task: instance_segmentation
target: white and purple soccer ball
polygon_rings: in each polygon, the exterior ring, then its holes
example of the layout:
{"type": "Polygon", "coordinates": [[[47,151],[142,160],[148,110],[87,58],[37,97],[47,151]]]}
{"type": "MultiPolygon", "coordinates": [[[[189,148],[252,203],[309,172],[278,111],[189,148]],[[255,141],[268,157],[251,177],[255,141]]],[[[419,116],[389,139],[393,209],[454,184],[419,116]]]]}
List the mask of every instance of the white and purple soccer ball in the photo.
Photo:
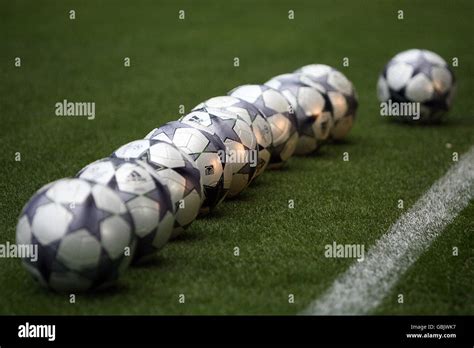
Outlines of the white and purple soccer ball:
{"type": "Polygon", "coordinates": [[[16,244],[37,249],[37,259],[29,258],[22,258],[23,265],[40,284],[59,292],[69,292],[84,291],[107,287],[115,282],[124,269],[128,266],[132,259],[136,243],[136,237],[133,230],[133,219],[126,205],[119,195],[109,187],[82,179],[62,179],[49,184],[37,191],[23,209],[16,229],[16,244]]]}
{"type": "Polygon", "coordinates": [[[232,177],[228,195],[230,197],[235,197],[240,193],[248,186],[255,176],[258,164],[258,147],[256,138],[250,126],[241,118],[237,114],[221,109],[206,108],[194,111],[182,117],[179,122],[181,122],[208,132],[217,135],[225,145],[226,149],[225,153],[226,161],[226,165],[232,170],[232,177]]]}
{"type": "MultiPolygon", "coordinates": [[[[385,66],[379,78],[377,85],[377,91],[378,99],[382,102],[390,101],[394,103],[419,103],[420,107],[419,121],[424,122],[435,122],[441,120],[442,116],[451,108],[456,88],[454,74],[444,59],[437,54],[428,50],[416,49],[412,49],[402,52],[394,56],[385,66]]],[[[411,121],[415,118],[409,117],[398,118],[411,121]]]]}
{"type": "Polygon", "coordinates": [[[201,109],[205,111],[207,108],[228,111],[242,118],[251,128],[257,141],[258,151],[258,163],[255,178],[261,175],[264,171],[269,163],[271,155],[273,138],[270,124],[263,113],[254,105],[242,99],[229,96],[219,96],[208,99],[204,102],[197,105],[192,111],[201,109]]]}
{"type": "Polygon", "coordinates": [[[136,159],[144,161],[153,168],[160,179],[168,188],[171,195],[171,199],[176,208],[176,219],[171,238],[175,237],[181,233],[195,220],[201,206],[203,197],[202,193],[203,189],[200,172],[193,159],[172,144],[168,142],[156,140],[143,139],[134,141],[124,145],[115,151],[111,157],[115,157],[125,159],[136,159]]]}
{"type": "Polygon", "coordinates": [[[200,172],[203,186],[204,198],[200,211],[200,215],[205,215],[212,211],[226,196],[230,188],[232,177],[232,172],[231,167],[226,165],[225,146],[218,136],[186,124],[177,121],[173,121],[151,131],[145,138],[151,140],[158,140],[172,143],[183,152],[189,155],[194,161],[200,172]]]}
{"type": "Polygon", "coordinates": [[[139,160],[126,160],[118,158],[104,158],[88,165],[78,173],[77,177],[105,185],[116,191],[125,203],[133,219],[134,225],[134,231],[137,237],[137,244],[134,261],[143,261],[153,255],[165,245],[171,236],[175,222],[176,207],[173,202],[168,188],[149,165],[139,160]]]}
{"type": "Polygon", "coordinates": [[[285,74],[279,75],[266,82],[265,84],[281,92],[288,101],[295,112],[297,120],[299,138],[295,153],[299,155],[303,155],[311,153],[318,149],[328,138],[333,126],[332,105],[326,93],[306,83],[305,75],[296,74],[285,74]]]}
{"type": "Polygon", "coordinates": [[[296,148],[298,140],[297,125],[296,117],[290,105],[284,96],[278,91],[266,85],[244,85],[231,90],[228,95],[244,100],[252,104],[260,110],[266,118],[271,127],[272,135],[272,150],[269,167],[274,169],[282,167],[293,154],[296,148]]]}
{"type": "Polygon", "coordinates": [[[342,73],[333,67],[323,64],[309,64],[295,71],[295,73],[300,73],[305,76],[304,80],[306,84],[311,86],[317,89],[328,97],[332,108],[333,125],[330,134],[331,139],[340,140],[345,138],[351,130],[356,117],[358,105],[358,97],[355,89],[351,81],[342,73]]]}

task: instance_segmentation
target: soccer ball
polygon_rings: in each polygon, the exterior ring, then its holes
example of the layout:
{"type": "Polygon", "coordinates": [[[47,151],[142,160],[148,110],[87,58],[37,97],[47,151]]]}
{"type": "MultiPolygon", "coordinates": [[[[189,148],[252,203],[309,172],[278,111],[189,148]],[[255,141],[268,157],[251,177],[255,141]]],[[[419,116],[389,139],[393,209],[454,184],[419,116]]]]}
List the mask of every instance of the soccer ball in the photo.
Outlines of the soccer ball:
{"type": "Polygon", "coordinates": [[[257,107],[265,116],[271,127],[273,141],[271,158],[268,167],[274,169],[282,167],[295,151],[298,140],[297,125],[297,121],[294,112],[285,97],[278,91],[268,86],[262,85],[243,85],[230,91],[228,95],[247,101],[257,107]]]}
{"type": "Polygon", "coordinates": [[[175,207],[176,215],[176,219],[171,238],[174,238],[185,230],[195,219],[199,211],[202,201],[202,193],[203,189],[199,170],[192,159],[172,144],[164,141],[142,139],[134,141],[124,145],[115,151],[111,157],[115,157],[125,159],[138,159],[143,160],[153,168],[160,179],[168,188],[171,195],[171,199],[175,207]]]}
{"type": "Polygon", "coordinates": [[[255,178],[261,175],[269,163],[271,155],[272,137],[271,126],[263,114],[252,104],[244,100],[229,96],[220,96],[209,99],[202,103],[196,106],[193,110],[203,109],[205,112],[207,108],[219,109],[231,112],[242,118],[251,128],[257,140],[258,152],[259,159],[256,171],[255,178]]]}
{"type": "Polygon", "coordinates": [[[303,74],[284,74],[275,77],[265,83],[267,85],[278,90],[285,96],[295,112],[297,119],[299,140],[294,154],[304,155],[315,151],[328,138],[333,125],[332,112],[332,107],[328,95],[305,83],[303,74]]]}
{"type": "Polygon", "coordinates": [[[211,133],[217,135],[225,145],[226,149],[225,155],[226,159],[226,165],[230,167],[232,172],[232,176],[231,183],[228,194],[229,197],[235,197],[247,187],[255,175],[258,163],[258,157],[257,142],[252,130],[248,124],[236,114],[220,109],[213,109],[209,108],[205,110],[193,111],[180,119],[180,122],[187,124],[211,133]]]}
{"type": "Polygon", "coordinates": [[[353,125],[355,119],[358,106],[358,96],[352,83],[348,80],[346,76],[339,71],[327,65],[321,64],[312,64],[303,67],[295,71],[295,73],[302,73],[307,79],[303,78],[306,84],[314,87],[324,94],[328,96],[332,106],[333,124],[330,134],[331,139],[340,140],[346,137],[353,125]]]}
{"type": "Polygon", "coordinates": [[[136,242],[132,218],[124,202],[115,191],[106,186],[81,179],[61,179],[45,186],[35,193],[23,209],[16,230],[16,244],[37,247],[37,260],[25,258],[21,261],[30,274],[42,285],[59,292],[68,292],[85,291],[109,286],[117,280],[120,274],[129,264],[132,259],[136,242]]]}
{"type": "Polygon", "coordinates": [[[170,191],[160,180],[152,168],[143,161],[135,160],[126,161],[118,158],[104,158],[88,165],[78,173],[76,177],[106,185],[118,193],[127,206],[134,222],[134,231],[137,236],[137,245],[134,261],[142,261],[154,254],[166,244],[170,237],[174,226],[176,209],[171,199],[170,191]]]}
{"type": "MultiPolygon", "coordinates": [[[[455,92],[455,77],[445,60],[435,53],[427,50],[411,49],[400,53],[393,57],[384,68],[379,78],[377,86],[377,91],[378,97],[381,102],[386,102],[390,100],[395,103],[404,103],[411,102],[420,103],[420,116],[419,120],[423,122],[434,122],[439,121],[442,117],[451,107],[455,92]]],[[[409,120],[413,120],[413,118],[407,117],[401,117],[398,119],[409,120]]]]}
{"type": "Polygon", "coordinates": [[[201,215],[206,215],[218,205],[226,196],[230,187],[232,176],[231,167],[226,165],[225,152],[225,145],[218,137],[207,132],[177,121],[173,121],[153,130],[145,137],[145,139],[166,141],[172,143],[176,146],[183,152],[193,158],[197,167],[200,171],[204,190],[204,199],[200,211],[201,215]]]}

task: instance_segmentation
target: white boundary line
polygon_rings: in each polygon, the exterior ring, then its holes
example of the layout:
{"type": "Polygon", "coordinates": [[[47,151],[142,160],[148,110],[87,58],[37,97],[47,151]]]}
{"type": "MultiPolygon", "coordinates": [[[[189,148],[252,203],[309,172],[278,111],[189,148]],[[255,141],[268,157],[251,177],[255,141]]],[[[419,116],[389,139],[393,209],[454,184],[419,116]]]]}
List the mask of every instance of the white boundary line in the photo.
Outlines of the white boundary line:
{"type": "Polygon", "coordinates": [[[422,196],[409,211],[403,214],[375,244],[367,253],[364,261],[355,263],[333,283],[331,287],[319,298],[313,302],[309,306],[302,314],[311,315],[367,314],[377,307],[403,274],[431,244],[448,224],[466,207],[474,196],[474,146],[462,156],[459,161],[422,196]]]}

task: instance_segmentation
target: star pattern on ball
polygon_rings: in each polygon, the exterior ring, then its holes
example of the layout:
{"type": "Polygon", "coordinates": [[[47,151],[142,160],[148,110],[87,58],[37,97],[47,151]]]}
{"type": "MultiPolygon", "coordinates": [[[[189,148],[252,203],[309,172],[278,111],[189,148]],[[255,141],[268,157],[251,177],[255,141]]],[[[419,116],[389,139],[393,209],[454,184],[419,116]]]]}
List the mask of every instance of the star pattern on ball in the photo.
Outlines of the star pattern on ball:
{"type": "Polygon", "coordinates": [[[115,174],[114,175],[108,183],[107,186],[108,186],[116,192],[125,203],[128,202],[137,196],[138,195],[122,191],[119,187],[117,181],[115,174]]]}
{"type": "Polygon", "coordinates": [[[112,215],[112,214],[98,207],[93,196],[89,195],[86,200],[82,203],[75,203],[72,207],[70,203],[63,205],[73,214],[73,218],[69,224],[68,229],[68,233],[71,233],[81,229],[85,229],[93,236],[100,240],[100,226],[101,222],[112,215]]]}
{"type": "Polygon", "coordinates": [[[412,76],[416,76],[416,75],[421,73],[428,77],[429,78],[431,78],[431,73],[433,65],[430,61],[426,59],[424,54],[422,53],[424,52],[419,52],[416,59],[412,62],[408,62],[414,67],[414,70],[412,76]]]}
{"type": "Polygon", "coordinates": [[[211,134],[207,132],[201,132],[206,138],[208,141],[208,143],[204,151],[205,152],[216,152],[225,148],[224,144],[222,142],[218,136],[211,134]]]}
{"type": "Polygon", "coordinates": [[[315,137],[314,136],[314,133],[311,127],[317,117],[316,116],[314,117],[307,117],[301,118],[298,120],[299,124],[299,128],[298,130],[300,135],[305,135],[311,138],[315,137]]]}
{"type": "Polygon", "coordinates": [[[32,243],[38,246],[38,261],[34,263],[34,267],[36,267],[42,276],[46,281],[49,281],[50,276],[53,271],[58,271],[65,268],[57,259],[57,252],[61,243],[61,239],[52,242],[46,245],[41,244],[39,240],[33,235],[32,238],[32,243]]]}
{"type": "Polygon", "coordinates": [[[272,109],[266,106],[264,102],[263,97],[261,94],[257,99],[254,104],[263,114],[266,118],[273,116],[275,114],[275,110],[272,109]]]}
{"type": "Polygon", "coordinates": [[[325,106],[322,112],[329,112],[333,113],[334,109],[331,101],[328,96],[328,92],[334,92],[338,93],[343,96],[347,104],[347,108],[346,112],[343,117],[354,115],[357,108],[358,104],[357,100],[354,95],[347,95],[341,91],[332,86],[328,81],[329,77],[329,74],[325,74],[317,77],[309,75],[306,76],[313,81],[318,83],[324,87],[325,92],[320,91],[320,93],[323,97],[325,101],[325,106]]]}
{"type": "Polygon", "coordinates": [[[160,210],[160,221],[168,211],[173,211],[172,206],[168,204],[170,201],[169,197],[169,193],[164,185],[161,184],[157,179],[153,177],[153,180],[155,188],[142,196],[144,196],[158,203],[160,207],[159,212],[160,210]]]}
{"type": "Polygon", "coordinates": [[[116,157],[111,157],[104,160],[105,161],[109,161],[112,165],[115,170],[119,169],[120,167],[126,163],[131,163],[129,162],[135,163],[135,160],[133,159],[123,159],[116,157]]]}
{"type": "Polygon", "coordinates": [[[336,89],[328,82],[329,74],[323,74],[325,75],[317,76],[307,75],[307,78],[319,84],[324,88],[326,93],[330,91],[338,92],[341,93],[340,91],[336,89]]]}
{"type": "Polygon", "coordinates": [[[211,209],[216,206],[219,202],[225,195],[228,191],[229,190],[224,187],[224,178],[225,177],[221,176],[218,182],[214,187],[205,185],[204,186],[206,192],[205,199],[203,205],[203,206],[207,206],[211,207],[211,209]]]}
{"type": "Polygon", "coordinates": [[[257,116],[261,115],[261,113],[257,107],[250,103],[242,99],[236,98],[239,100],[234,106],[247,110],[250,117],[250,121],[253,122],[257,117],[257,116]]]}
{"type": "Polygon", "coordinates": [[[243,166],[241,167],[237,173],[240,174],[246,174],[250,176],[251,177],[253,177],[253,175],[255,172],[257,168],[257,166],[251,166],[250,163],[247,163],[243,166]]]}
{"type": "Polygon", "coordinates": [[[185,180],[185,189],[184,196],[186,196],[194,190],[201,194],[200,171],[188,161],[184,161],[185,165],[181,167],[174,168],[174,170],[182,176],[185,180]]]}
{"type": "Polygon", "coordinates": [[[152,137],[155,137],[161,134],[165,134],[170,141],[173,139],[177,129],[182,128],[186,128],[182,123],[175,121],[167,123],[166,124],[158,129],[154,132],[152,137]]]}
{"type": "Polygon", "coordinates": [[[234,127],[236,123],[236,119],[226,119],[220,118],[216,116],[211,117],[213,123],[213,127],[216,134],[220,137],[222,141],[231,140],[238,142],[240,142],[240,138],[236,132],[235,133],[234,127]]]}
{"type": "Polygon", "coordinates": [[[52,202],[46,195],[45,193],[41,194],[38,194],[34,196],[33,196],[24,212],[24,215],[26,215],[30,224],[32,223],[35,214],[38,208],[41,206],[52,202]]]}
{"type": "Polygon", "coordinates": [[[149,160],[149,158],[148,160],[149,154],[148,157],[143,160],[152,168],[157,172],[163,170],[168,168],[164,166],[149,160]]]}

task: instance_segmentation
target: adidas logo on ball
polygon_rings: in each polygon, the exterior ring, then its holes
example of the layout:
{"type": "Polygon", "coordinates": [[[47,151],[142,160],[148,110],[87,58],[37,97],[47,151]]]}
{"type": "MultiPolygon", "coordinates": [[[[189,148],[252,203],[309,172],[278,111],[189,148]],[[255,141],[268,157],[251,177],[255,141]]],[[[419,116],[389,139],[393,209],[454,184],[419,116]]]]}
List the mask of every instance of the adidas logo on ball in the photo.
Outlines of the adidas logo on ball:
{"type": "Polygon", "coordinates": [[[141,173],[135,172],[137,171],[133,171],[127,176],[127,180],[130,181],[136,182],[140,182],[147,181],[139,174],[141,173]]]}

